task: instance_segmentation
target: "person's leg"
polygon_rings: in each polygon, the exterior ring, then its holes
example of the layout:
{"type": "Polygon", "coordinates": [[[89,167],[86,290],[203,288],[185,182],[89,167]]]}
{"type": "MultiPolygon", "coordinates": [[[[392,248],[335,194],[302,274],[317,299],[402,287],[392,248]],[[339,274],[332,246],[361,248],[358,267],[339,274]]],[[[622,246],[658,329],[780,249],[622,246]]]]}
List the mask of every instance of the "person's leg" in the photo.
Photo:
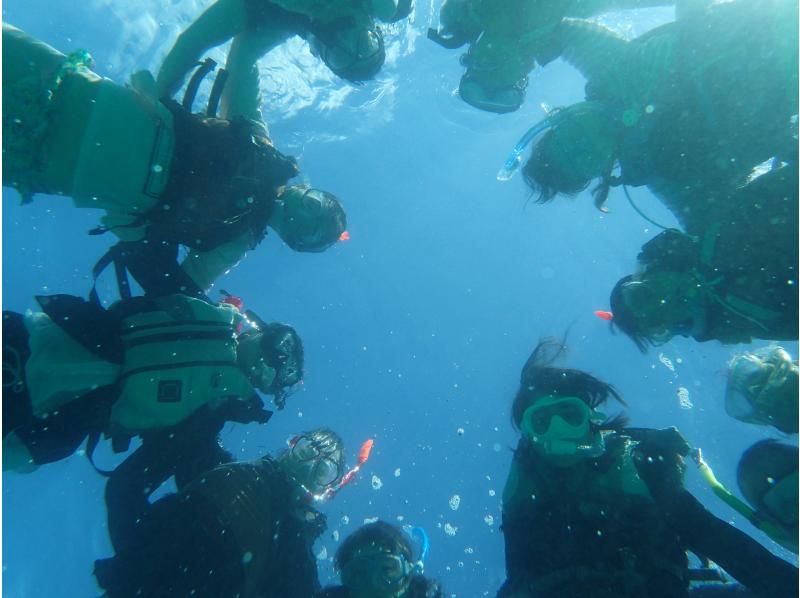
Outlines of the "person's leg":
{"type": "Polygon", "coordinates": [[[30,350],[28,344],[29,335],[24,324],[24,317],[18,313],[4,310],[2,328],[2,383],[3,387],[2,406],[2,431],[4,439],[15,429],[33,417],[31,404],[25,377],[25,366],[30,356],[30,350]]]}

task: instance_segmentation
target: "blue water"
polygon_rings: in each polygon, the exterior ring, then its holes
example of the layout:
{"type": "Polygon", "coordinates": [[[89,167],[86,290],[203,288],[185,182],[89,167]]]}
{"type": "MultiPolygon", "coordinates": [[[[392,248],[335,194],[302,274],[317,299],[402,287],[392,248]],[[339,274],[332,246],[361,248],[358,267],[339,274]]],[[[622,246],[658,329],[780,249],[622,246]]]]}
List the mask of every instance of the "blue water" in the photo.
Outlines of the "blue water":
{"type": "MultiPolygon", "coordinates": [[[[658,232],[633,212],[617,189],[611,193],[608,216],[595,210],[588,194],[542,207],[531,202],[519,177],[503,185],[494,176],[519,136],[543,114],[542,106],[565,105],[582,99],[583,81],[572,69],[558,62],[532,75],[525,106],[516,114],[501,116],[479,113],[452,95],[461,74],[457,51],[445,51],[424,38],[440,3],[418,0],[414,23],[396,28],[390,37],[389,60],[378,80],[354,90],[317,68],[304,72],[297,65],[315,65],[300,41],[265,62],[265,111],[276,146],[299,157],[303,174],[318,187],[335,192],[346,204],[351,240],[323,254],[295,254],[272,236],[217,285],[240,296],[263,317],[293,323],[305,340],[307,367],[305,386],[266,427],[227,425],[222,439],[244,459],[280,449],[292,433],[326,424],[340,432],[353,454],[364,438],[375,437],[375,449],[360,478],[324,507],[330,526],[316,548],[332,557],[337,545],[332,532],[345,536],[368,517],[424,527],[432,538],[428,569],[454,596],[493,596],[505,576],[499,502],[516,437],[508,419],[522,365],[540,336],[569,334],[569,365],[587,370],[616,385],[630,404],[628,412],[637,426],[678,426],[690,442],[701,447],[722,482],[734,490],[737,458],[753,441],[778,434],[731,420],[723,411],[724,368],[735,348],[678,340],[645,356],[591,313],[608,307],[609,290],[621,276],[632,271],[639,247],[658,232]],[[693,408],[681,408],[677,388],[688,388],[693,408]],[[462,499],[456,511],[447,504],[454,494],[462,499]]],[[[3,590],[8,597],[99,595],[91,573],[94,559],[111,555],[102,496],[104,481],[80,454],[27,475],[3,474],[3,590]]],[[[98,72],[121,83],[136,68],[156,68],[178,31],[209,2],[70,0],[6,0],[2,18],[65,52],[83,46],[95,55],[98,72]]],[[[68,199],[42,196],[23,208],[14,192],[3,189],[3,309],[32,309],[34,294],[89,292],[91,266],[113,239],[85,235],[98,221],[99,212],[74,209],[68,199]]],[[[786,558],[792,557],[720,503],[690,468],[686,485],[716,514],[731,521],[786,558]]],[[[607,18],[620,30],[637,34],[672,18],[672,10],[660,9],[607,18]]],[[[637,189],[636,200],[657,222],[672,223],[671,216],[645,190],[637,189]]],[[[120,458],[101,449],[98,462],[108,467],[120,458]]],[[[323,582],[332,578],[330,562],[320,559],[323,582]]],[[[110,298],[112,282],[104,279],[99,288],[110,298]]]]}

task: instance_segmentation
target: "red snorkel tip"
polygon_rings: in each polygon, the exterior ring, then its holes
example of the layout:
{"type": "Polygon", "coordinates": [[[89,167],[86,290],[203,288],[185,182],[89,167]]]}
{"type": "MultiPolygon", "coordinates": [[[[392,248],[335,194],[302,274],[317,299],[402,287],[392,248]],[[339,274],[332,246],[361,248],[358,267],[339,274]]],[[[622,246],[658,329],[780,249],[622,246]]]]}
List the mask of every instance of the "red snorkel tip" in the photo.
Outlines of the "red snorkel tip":
{"type": "Polygon", "coordinates": [[[594,310],[594,315],[599,318],[606,321],[613,321],[613,314],[611,311],[601,310],[594,310]]]}
{"type": "Polygon", "coordinates": [[[349,241],[350,239],[350,235],[348,231],[343,231],[339,237],[339,241],[349,241]]]}

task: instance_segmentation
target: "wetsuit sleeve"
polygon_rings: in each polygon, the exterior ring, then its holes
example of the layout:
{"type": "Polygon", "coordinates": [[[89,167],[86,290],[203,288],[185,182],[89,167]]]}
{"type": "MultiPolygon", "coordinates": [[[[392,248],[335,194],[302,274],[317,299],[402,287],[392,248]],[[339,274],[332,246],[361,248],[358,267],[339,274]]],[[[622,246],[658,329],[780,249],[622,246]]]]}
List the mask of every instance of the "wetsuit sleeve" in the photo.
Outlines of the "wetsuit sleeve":
{"type": "Polygon", "coordinates": [[[248,29],[234,38],[226,63],[228,77],[221,100],[220,117],[227,119],[241,116],[257,122],[263,122],[260,108],[262,101],[260,90],[260,76],[257,61],[286,38],[286,34],[280,30],[263,27],[258,29],[248,29]]]}
{"type": "Polygon", "coordinates": [[[619,64],[619,59],[627,49],[628,42],[608,28],[593,22],[567,18],[562,20],[536,59],[541,64],[546,64],[556,58],[561,57],[583,74],[585,78],[590,80],[595,77],[604,75],[611,66],[619,64]]]}
{"type": "Polygon", "coordinates": [[[397,11],[397,2],[394,0],[368,0],[368,5],[370,9],[370,14],[374,17],[382,21],[390,21],[397,11]]]}
{"type": "Polygon", "coordinates": [[[713,515],[692,495],[683,489],[670,500],[671,506],[666,514],[670,523],[680,534],[692,551],[709,558],[721,566],[741,583],[760,596],[772,598],[795,598],[798,594],[798,572],[797,568],[777,557],[743,532],[713,515]]]}
{"type": "Polygon", "coordinates": [[[160,97],[172,97],[180,87],[187,73],[208,49],[222,44],[245,30],[248,24],[248,16],[245,0],[218,0],[210,7],[179,36],[175,44],[165,58],[157,77],[157,86],[160,97]]]}
{"type": "Polygon", "coordinates": [[[218,434],[223,424],[218,418],[212,417],[205,410],[201,410],[181,425],[145,436],[141,446],[113,471],[107,483],[105,494],[108,516],[108,528],[111,541],[117,553],[138,545],[153,531],[141,524],[151,507],[149,496],[173,475],[178,490],[199,475],[221,464],[233,461],[233,457],[219,445],[218,434]]]}
{"type": "Polygon", "coordinates": [[[200,289],[207,291],[218,278],[237,265],[245,255],[247,251],[253,248],[255,241],[253,233],[249,231],[244,234],[211,250],[204,252],[194,251],[189,254],[181,265],[182,269],[200,289]]]}

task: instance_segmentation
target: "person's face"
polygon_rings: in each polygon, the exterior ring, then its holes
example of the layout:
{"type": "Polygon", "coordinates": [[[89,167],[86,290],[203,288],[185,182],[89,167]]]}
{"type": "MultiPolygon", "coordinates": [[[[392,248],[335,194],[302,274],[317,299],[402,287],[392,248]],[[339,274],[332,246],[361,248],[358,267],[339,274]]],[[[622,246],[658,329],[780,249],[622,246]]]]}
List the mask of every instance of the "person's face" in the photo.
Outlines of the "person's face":
{"type": "Polygon", "coordinates": [[[314,189],[303,190],[292,188],[281,196],[284,202],[284,220],[280,232],[283,239],[294,249],[300,251],[314,251],[324,244],[327,227],[327,215],[319,192],[314,189]]]}
{"type": "Polygon", "coordinates": [[[342,574],[343,583],[354,598],[395,598],[404,596],[409,584],[411,567],[404,555],[394,553],[387,549],[376,546],[365,548],[356,552],[347,564],[342,574]]]}
{"type": "Polygon", "coordinates": [[[526,409],[523,415],[520,427],[523,433],[533,444],[534,449],[557,465],[568,466],[578,462],[584,458],[594,458],[600,456],[604,449],[599,431],[592,428],[592,423],[601,421],[605,418],[577,397],[545,397],[539,399],[526,409]]]}
{"type": "Polygon", "coordinates": [[[385,59],[385,51],[381,34],[377,28],[354,23],[350,26],[333,28],[324,39],[318,39],[315,44],[315,51],[330,69],[339,76],[354,82],[367,80],[375,76],[381,68],[385,59]]]}
{"type": "Polygon", "coordinates": [[[691,274],[682,272],[648,272],[624,285],[622,290],[625,303],[634,315],[638,332],[657,345],[663,344],[677,334],[688,335],[692,328],[692,316],[700,295],[700,290],[697,282],[691,274]]]}
{"type": "Polygon", "coordinates": [[[302,486],[312,494],[319,495],[340,480],[344,467],[344,457],[340,449],[333,446],[330,439],[312,434],[308,435],[304,434],[292,439],[283,459],[284,466],[289,474],[302,486]]]}
{"type": "Polygon", "coordinates": [[[268,365],[263,355],[261,347],[262,334],[254,334],[244,337],[240,337],[237,352],[239,366],[244,371],[252,385],[262,392],[269,393],[276,376],[276,370],[268,365]]]}

